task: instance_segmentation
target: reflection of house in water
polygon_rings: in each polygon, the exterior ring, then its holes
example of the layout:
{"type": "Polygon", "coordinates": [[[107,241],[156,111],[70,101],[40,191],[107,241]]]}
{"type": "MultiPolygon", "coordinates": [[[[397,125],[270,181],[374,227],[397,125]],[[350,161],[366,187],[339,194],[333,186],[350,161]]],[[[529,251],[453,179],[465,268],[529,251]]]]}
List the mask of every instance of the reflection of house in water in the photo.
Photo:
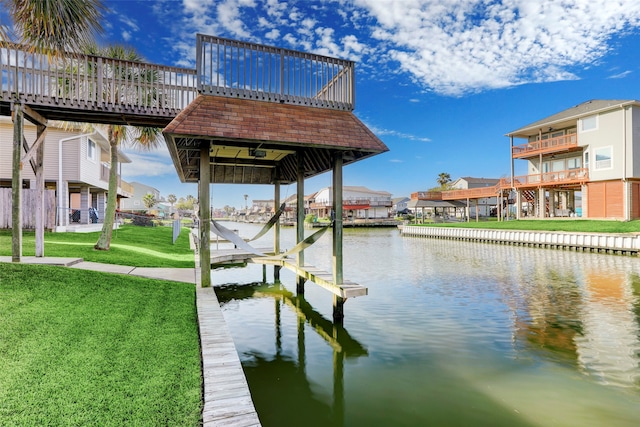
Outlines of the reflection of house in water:
{"type": "Polygon", "coordinates": [[[344,358],[355,358],[368,355],[367,349],[350,335],[340,324],[335,324],[318,313],[302,296],[293,294],[281,286],[258,283],[239,286],[235,285],[215,288],[221,307],[234,300],[254,298],[274,298],[275,336],[275,354],[267,354],[257,351],[244,352],[243,357],[249,357],[250,361],[243,361],[243,368],[252,392],[253,401],[262,421],[267,425],[289,425],[297,419],[306,426],[311,426],[344,425],[344,358]],[[306,325],[310,328],[333,349],[333,389],[332,404],[327,404],[324,398],[315,393],[306,373],[306,325]],[[297,316],[297,360],[283,350],[282,317],[283,304],[297,316]],[[291,410],[284,415],[282,411],[270,411],[270,408],[283,406],[283,394],[288,397],[286,404],[291,410]],[[277,418],[286,415],[286,420],[277,418]],[[269,378],[261,377],[267,373],[269,378]],[[296,413],[297,409],[304,412],[296,413]]]}
{"type": "MultiPolygon", "coordinates": [[[[480,268],[491,263],[496,271],[503,271],[504,276],[497,285],[501,301],[508,307],[513,319],[513,331],[512,344],[516,352],[527,356],[533,353],[561,364],[568,364],[604,383],[624,387],[636,387],[639,380],[638,368],[640,361],[640,266],[635,258],[615,257],[596,254],[526,248],[503,245],[480,245],[457,241],[433,239],[428,242],[443,259],[434,259],[430,261],[444,266],[453,256],[463,265],[476,263],[480,268]]],[[[466,274],[472,276],[478,272],[471,269],[466,274]]]]}
{"type": "Polygon", "coordinates": [[[634,301],[637,306],[638,297],[633,295],[632,281],[638,274],[613,273],[592,268],[585,272],[586,293],[584,295],[584,308],[582,315],[584,335],[576,338],[577,350],[581,367],[590,375],[605,383],[621,386],[635,387],[640,377],[637,372],[640,354],[640,344],[638,319],[634,311],[634,301]]]}

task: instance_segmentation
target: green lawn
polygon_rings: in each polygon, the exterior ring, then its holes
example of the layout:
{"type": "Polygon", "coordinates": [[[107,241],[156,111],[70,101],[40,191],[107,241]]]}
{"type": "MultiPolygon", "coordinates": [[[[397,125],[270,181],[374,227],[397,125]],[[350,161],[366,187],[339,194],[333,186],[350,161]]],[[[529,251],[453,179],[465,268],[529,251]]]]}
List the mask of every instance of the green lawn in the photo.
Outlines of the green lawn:
{"type": "Polygon", "coordinates": [[[511,229],[533,231],[555,231],[578,232],[622,233],[629,233],[640,232],[640,220],[630,221],[626,222],[618,221],[580,220],[514,220],[498,222],[496,221],[478,222],[444,223],[434,223],[424,224],[424,226],[447,227],[470,228],[499,229],[511,229]]]}
{"type": "MultiPolygon", "coordinates": [[[[82,258],[86,261],[142,267],[167,267],[194,268],[194,253],[189,247],[189,228],[183,228],[175,244],[172,244],[172,227],[141,227],[130,225],[125,225],[113,232],[110,251],[99,251],[92,249],[99,237],[100,232],[86,233],[63,233],[45,232],[45,256],[56,257],[73,257],[82,258]]],[[[31,232],[23,232],[23,256],[35,256],[35,234],[31,232]]],[[[0,230],[0,255],[6,256],[11,255],[11,230],[0,230]]]]}
{"type": "MultiPolygon", "coordinates": [[[[0,425],[5,426],[120,426],[125,425],[148,426],[199,426],[201,415],[201,367],[194,285],[47,266],[0,263],[0,425]]],[[[127,233],[119,233],[119,240],[127,233]]]]}

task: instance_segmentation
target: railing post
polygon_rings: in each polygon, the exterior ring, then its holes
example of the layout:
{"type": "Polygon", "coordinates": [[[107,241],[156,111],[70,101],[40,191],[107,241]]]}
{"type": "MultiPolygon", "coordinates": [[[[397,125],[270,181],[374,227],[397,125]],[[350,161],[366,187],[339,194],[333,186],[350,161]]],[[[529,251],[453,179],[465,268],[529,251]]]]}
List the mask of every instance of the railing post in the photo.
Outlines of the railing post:
{"type": "Polygon", "coordinates": [[[203,61],[202,54],[203,37],[201,34],[197,34],[196,39],[196,88],[198,92],[200,92],[201,86],[201,77],[203,61]]]}
{"type": "Polygon", "coordinates": [[[95,98],[97,102],[104,101],[106,94],[103,85],[103,76],[104,72],[103,67],[103,62],[101,57],[97,57],[97,78],[98,76],[95,98]]]}

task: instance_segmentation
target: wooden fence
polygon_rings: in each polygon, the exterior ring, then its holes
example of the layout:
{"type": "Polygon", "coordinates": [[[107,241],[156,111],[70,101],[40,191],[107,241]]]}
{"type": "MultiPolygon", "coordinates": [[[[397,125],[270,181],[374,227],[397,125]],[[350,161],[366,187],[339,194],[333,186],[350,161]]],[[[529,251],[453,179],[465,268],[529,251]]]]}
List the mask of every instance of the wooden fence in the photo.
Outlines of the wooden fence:
{"type": "MultiPolygon", "coordinates": [[[[35,217],[37,198],[37,190],[33,189],[22,189],[22,213],[23,229],[35,229],[35,217]]],[[[12,229],[12,188],[0,188],[0,229],[12,229]]],[[[56,199],[55,190],[45,190],[44,199],[44,208],[45,216],[44,225],[45,229],[54,229],[56,222],[56,199]]]]}

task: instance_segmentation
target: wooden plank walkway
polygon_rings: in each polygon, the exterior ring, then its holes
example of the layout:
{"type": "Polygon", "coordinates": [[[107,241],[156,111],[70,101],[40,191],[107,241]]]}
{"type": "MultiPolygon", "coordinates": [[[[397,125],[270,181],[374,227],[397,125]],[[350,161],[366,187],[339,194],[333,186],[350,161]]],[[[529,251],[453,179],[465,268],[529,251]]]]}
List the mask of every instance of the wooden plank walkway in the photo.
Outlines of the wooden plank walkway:
{"type": "Polygon", "coordinates": [[[351,297],[366,296],[368,293],[368,288],[350,281],[345,281],[341,284],[334,283],[333,278],[333,274],[320,269],[314,266],[307,264],[299,267],[294,260],[288,258],[266,257],[254,257],[253,262],[257,264],[264,264],[281,266],[312,282],[338,296],[346,299],[351,297]]]}
{"type": "Polygon", "coordinates": [[[203,366],[204,392],[203,427],[209,427],[228,426],[241,427],[261,426],[258,416],[254,407],[246,379],[233,341],[229,332],[213,288],[204,288],[196,286],[198,319],[199,323],[203,366]]]}
{"type": "MultiPolygon", "coordinates": [[[[345,281],[341,284],[335,284],[333,280],[333,274],[320,269],[312,265],[306,264],[300,267],[296,264],[295,260],[288,258],[283,258],[271,256],[261,257],[249,252],[239,249],[228,248],[228,249],[211,250],[211,264],[212,268],[229,263],[241,263],[250,262],[258,264],[279,266],[287,269],[340,297],[345,298],[364,296],[368,295],[368,288],[350,281],[345,281]]],[[[267,254],[269,249],[260,248],[258,250],[267,254]]]]}

